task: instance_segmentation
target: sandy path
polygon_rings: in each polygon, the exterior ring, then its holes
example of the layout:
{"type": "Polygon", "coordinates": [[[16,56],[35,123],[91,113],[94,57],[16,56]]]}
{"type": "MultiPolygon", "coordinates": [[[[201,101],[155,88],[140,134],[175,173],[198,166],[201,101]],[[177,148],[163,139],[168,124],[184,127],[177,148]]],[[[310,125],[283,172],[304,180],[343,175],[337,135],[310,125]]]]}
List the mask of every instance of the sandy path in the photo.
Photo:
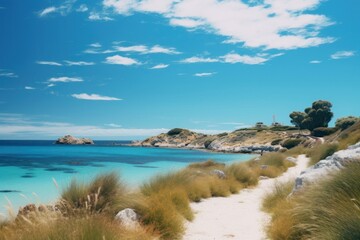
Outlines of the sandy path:
{"type": "Polygon", "coordinates": [[[304,155],[298,157],[297,165],[291,168],[284,174],[274,179],[269,179],[261,180],[258,186],[252,189],[244,189],[239,193],[226,198],[221,197],[206,199],[199,203],[192,203],[191,206],[195,213],[195,220],[186,224],[186,232],[183,238],[185,240],[220,240],[225,239],[248,240],[256,240],[267,239],[263,228],[270,219],[267,214],[261,211],[262,199],[273,187],[276,181],[281,182],[296,178],[302,170],[306,169],[308,160],[304,155]]]}

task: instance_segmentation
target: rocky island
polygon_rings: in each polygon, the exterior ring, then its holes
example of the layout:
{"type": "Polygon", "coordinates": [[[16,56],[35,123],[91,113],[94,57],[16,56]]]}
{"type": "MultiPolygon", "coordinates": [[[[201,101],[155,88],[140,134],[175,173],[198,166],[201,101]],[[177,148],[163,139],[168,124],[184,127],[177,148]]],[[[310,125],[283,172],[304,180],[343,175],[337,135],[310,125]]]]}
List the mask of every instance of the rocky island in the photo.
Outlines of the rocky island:
{"type": "Polygon", "coordinates": [[[55,144],[59,144],[76,145],[89,145],[94,144],[93,140],[92,140],[89,138],[77,138],[70,135],[66,135],[56,140],[55,144]]]}

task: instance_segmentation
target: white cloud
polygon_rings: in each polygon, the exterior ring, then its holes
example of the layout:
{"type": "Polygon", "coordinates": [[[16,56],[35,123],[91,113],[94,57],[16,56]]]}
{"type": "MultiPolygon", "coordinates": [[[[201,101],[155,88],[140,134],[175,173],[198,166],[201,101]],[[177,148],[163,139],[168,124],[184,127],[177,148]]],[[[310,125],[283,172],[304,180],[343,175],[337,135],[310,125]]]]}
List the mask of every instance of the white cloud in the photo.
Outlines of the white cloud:
{"type": "Polygon", "coordinates": [[[173,0],[142,0],[137,7],[140,11],[149,12],[162,13],[166,13],[170,10],[173,3],[173,0]]]}
{"type": "Polygon", "coordinates": [[[103,47],[102,46],[100,43],[96,42],[97,43],[93,43],[88,46],[92,47],[97,48],[103,47]]]}
{"type": "Polygon", "coordinates": [[[177,51],[173,48],[166,48],[159,45],[156,45],[152,47],[149,51],[149,53],[155,53],[172,54],[179,54],[181,53],[177,51]]]}
{"type": "Polygon", "coordinates": [[[107,16],[105,16],[99,13],[95,12],[91,12],[88,18],[89,20],[94,21],[113,21],[114,19],[107,16]]]}
{"type": "Polygon", "coordinates": [[[168,67],[170,65],[166,64],[160,64],[156,65],[150,68],[151,69],[163,69],[168,67]]]}
{"type": "Polygon", "coordinates": [[[339,51],[331,55],[331,58],[335,60],[340,59],[351,57],[355,55],[355,51],[339,51]]]}
{"type": "Polygon", "coordinates": [[[109,124],[105,124],[105,126],[115,128],[121,128],[122,126],[122,125],[111,123],[109,124]]]}
{"type": "Polygon", "coordinates": [[[82,4],[78,7],[79,8],[75,10],[78,12],[84,12],[88,11],[88,8],[86,4],[82,4]]]}
{"type": "Polygon", "coordinates": [[[248,64],[252,65],[265,63],[265,62],[269,60],[270,59],[258,56],[255,56],[241,55],[234,53],[230,53],[221,57],[224,61],[226,63],[232,63],[230,64],[239,63],[248,64]]]}
{"type": "Polygon", "coordinates": [[[229,40],[226,42],[240,43],[245,47],[271,49],[294,49],[311,47],[334,42],[336,39],[329,37],[320,37],[320,30],[333,24],[329,18],[323,15],[309,13],[320,5],[323,0],[269,0],[245,2],[238,0],[228,0],[224,1],[212,0],[168,0],[164,1],[156,0],[104,0],[103,4],[105,8],[113,8],[118,14],[128,15],[134,12],[148,12],[157,13],[168,19],[170,25],[180,26],[193,29],[195,28],[202,29],[210,33],[221,35],[229,40]]]}
{"type": "Polygon", "coordinates": [[[77,61],[69,61],[65,60],[67,61],[63,61],[66,62],[68,66],[86,66],[95,65],[95,63],[93,62],[77,61]]]}
{"type": "Polygon", "coordinates": [[[322,62],[318,60],[313,60],[309,62],[312,64],[320,64],[322,62]]]}
{"type": "Polygon", "coordinates": [[[219,59],[211,58],[195,57],[191,57],[180,61],[182,63],[206,63],[219,62],[219,59]]]}
{"type": "Polygon", "coordinates": [[[12,72],[0,72],[0,77],[16,78],[18,78],[18,75],[12,72]]]}
{"type": "Polygon", "coordinates": [[[41,65],[45,65],[58,66],[62,66],[62,64],[57,62],[49,61],[37,61],[36,63],[41,65]]]}
{"type": "Polygon", "coordinates": [[[34,90],[35,88],[34,87],[26,86],[25,85],[25,90],[34,90]]]}
{"type": "Polygon", "coordinates": [[[181,54],[174,48],[169,48],[158,45],[153,46],[149,48],[148,46],[142,45],[135,45],[131,46],[117,46],[114,48],[118,51],[123,52],[136,52],[144,54],[153,54],[157,53],[168,54],[181,54]]]}
{"type": "Polygon", "coordinates": [[[132,46],[123,47],[125,46],[123,46],[115,47],[116,50],[122,52],[137,52],[144,53],[148,52],[148,47],[144,45],[136,45],[132,46]]]}
{"type": "Polygon", "coordinates": [[[39,11],[38,16],[41,17],[45,17],[51,14],[57,13],[63,16],[65,16],[72,12],[74,3],[78,0],[67,0],[62,2],[62,4],[58,6],[52,6],[39,11]]]}
{"type": "Polygon", "coordinates": [[[57,82],[64,82],[62,83],[69,82],[83,82],[83,79],[78,77],[53,77],[49,79],[48,82],[52,82],[50,83],[57,82]]]}
{"type": "Polygon", "coordinates": [[[204,23],[204,22],[200,20],[196,20],[188,18],[171,18],[169,24],[175,26],[179,26],[187,28],[194,28],[198,27],[205,24],[204,23]]]}
{"type": "Polygon", "coordinates": [[[115,56],[107,57],[105,63],[109,64],[126,65],[126,66],[133,65],[137,65],[141,64],[141,63],[134,59],[126,57],[123,57],[119,55],[113,55],[115,56]]]}
{"type": "Polygon", "coordinates": [[[51,83],[52,84],[48,84],[47,87],[52,87],[57,86],[55,84],[51,83]]]}
{"type": "Polygon", "coordinates": [[[57,8],[53,6],[51,7],[46,8],[41,11],[40,11],[38,15],[41,17],[47,16],[48,14],[53,13],[57,11],[57,8]]]}
{"type": "Polygon", "coordinates": [[[198,73],[194,74],[194,76],[199,77],[206,77],[211,76],[215,74],[214,72],[205,72],[203,73],[198,73]]]}
{"type": "Polygon", "coordinates": [[[115,98],[116,97],[103,96],[96,94],[92,94],[83,93],[79,94],[72,94],[71,96],[78,99],[85,100],[103,101],[118,101],[123,99],[115,98]]]}

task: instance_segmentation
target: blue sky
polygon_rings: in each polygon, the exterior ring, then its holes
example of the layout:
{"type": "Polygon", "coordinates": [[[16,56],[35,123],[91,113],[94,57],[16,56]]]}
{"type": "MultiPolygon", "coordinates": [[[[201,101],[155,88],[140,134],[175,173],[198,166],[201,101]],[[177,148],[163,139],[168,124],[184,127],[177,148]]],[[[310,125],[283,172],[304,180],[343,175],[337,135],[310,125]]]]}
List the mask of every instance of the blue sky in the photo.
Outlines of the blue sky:
{"type": "Polygon", "coordinates": [[[252,125],[259,120],[270,125],[274,114],[279,122],[290,125],[288,114],[296,109],[302,111],[318,98],[333,102],[334,119],[349,115],[360,116],[359,92],[360,84],[359,46],[360,40],[360,16],[357,11],[360,6],[359,1],[311,0],[147,0],[97,0],[90,1],[72,0],[60,1],[54,0],[38,1],[0,0],[0,139],[53,139],[65,134],[103,139],[139,139],[162,132],[174,127],[181,127],[208,133],[228,131],[252,125]]]}

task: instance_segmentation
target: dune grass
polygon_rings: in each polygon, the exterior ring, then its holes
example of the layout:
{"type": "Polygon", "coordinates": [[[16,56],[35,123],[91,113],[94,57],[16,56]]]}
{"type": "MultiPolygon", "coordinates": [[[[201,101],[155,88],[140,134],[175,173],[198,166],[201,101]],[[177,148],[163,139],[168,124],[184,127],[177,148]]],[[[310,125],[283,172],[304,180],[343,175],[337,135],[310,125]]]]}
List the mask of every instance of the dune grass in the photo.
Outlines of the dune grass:
{"type": "Polygon", "coordinates": [[[45,214],[40,215],[42,216],[37,216],[36,221],[27,219],[27,220],[22,219],[0,227],[0,240],[77,240],[81,239],[92,240],[111,240],[126,239],[130,240],[141,239],[147,240],[154,239],[155,235],[141,228],[134,230],[123,229],[119,224],[105,217],[93,215],[86,218],[82,217],[74,217],[66,218],[60,217],[53,219],[45,214]]]}
{"type": "Polygon", "coordinates": [[[109,173],[96,176],[91,182],[87,183],[80,182],[75,179],[73,179],[67,187],[61,192],[61,202],[60,206],[69,213],[73,212],[75,210],[90,212],[103,212],[113,214],[122,209],[128,195],[128,191],[124,182],[121,181],[118,174],[113,172],[109,173]]]}
{"type": "Polygon", "coordinates": [[[339,146],[338,144],[334,143],[322,143],[324,144],[319,144],[317,145],[313,148],[308,150],[307,156],[310,157],[309,166],[313,165],[317,163],[321,160],[326,158],[326,157],[330,156],[336,152],[338,150],[339,146]]]}
{"type": "Polygon", "coordinates": [[[270,239],[284,239],[294,240],[317,239],[337,240],[340,239],[360,239],[360,164],[358,160],[351,163],[342,170],[313,186],[307,186],[307,189],[288,198],[289,188],[285,186],[280,186],[270,195],[264,200],[264,209],[272,213],[272,219],[271,224],[268,229],[268,235],[270,239]]]}

